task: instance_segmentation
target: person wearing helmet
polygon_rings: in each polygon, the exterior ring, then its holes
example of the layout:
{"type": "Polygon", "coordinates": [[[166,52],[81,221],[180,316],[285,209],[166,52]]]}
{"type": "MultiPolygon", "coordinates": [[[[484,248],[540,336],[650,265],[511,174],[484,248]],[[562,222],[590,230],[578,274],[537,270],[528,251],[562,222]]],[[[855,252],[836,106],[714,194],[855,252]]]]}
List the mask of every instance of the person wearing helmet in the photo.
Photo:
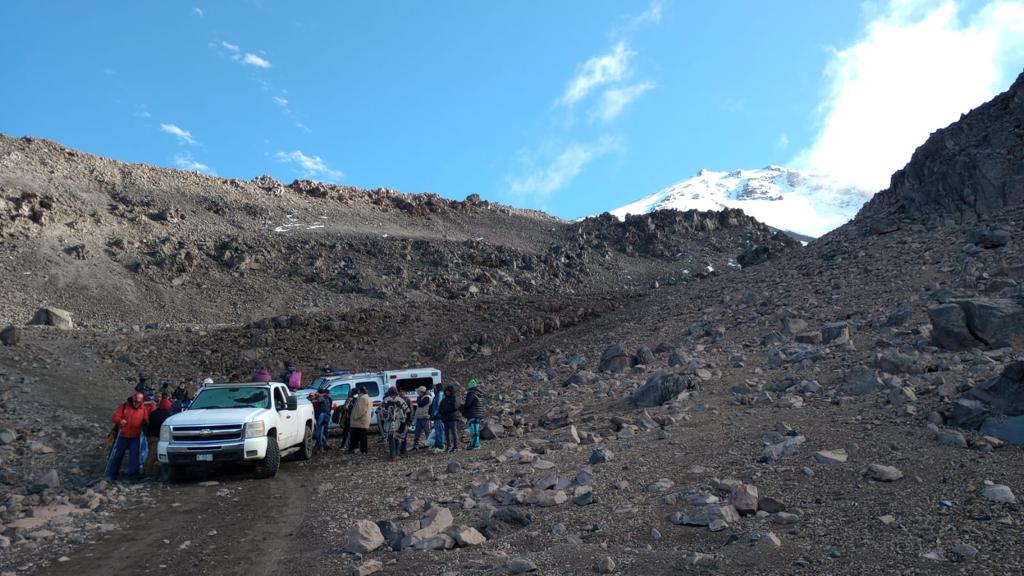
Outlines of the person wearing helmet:
{"type": "Polygon", "coordinates": [[[467,425],[469,433],[469,445],[466,450],[480,450],[480,437],[481,421],[484,416],[483,401],[482,395],[479,384],[475,379],[471,379],[467,384],[467,391],[464,403],[461,408],[462,414],[467,420],[467,425]]]}

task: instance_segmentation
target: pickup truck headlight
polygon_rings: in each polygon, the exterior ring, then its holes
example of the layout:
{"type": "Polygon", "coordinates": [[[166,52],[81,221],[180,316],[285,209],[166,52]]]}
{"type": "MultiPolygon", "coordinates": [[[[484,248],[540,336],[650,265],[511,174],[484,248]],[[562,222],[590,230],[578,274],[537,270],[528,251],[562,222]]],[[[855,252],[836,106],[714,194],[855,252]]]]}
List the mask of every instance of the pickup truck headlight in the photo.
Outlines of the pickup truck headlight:
{"type": "Polygon", "coordinates": [[[167,442],[171,441],[171,430],[170,426],[166,425],[162,425],[160,429],[159,441],[163,442],[167,442]]]}
{"type": "Polygon", "coordinates": [[[247,423],[245,426],[245,438],[256,438],[266,436],[265,422],[261,419],[256,421],[247,423]]]}

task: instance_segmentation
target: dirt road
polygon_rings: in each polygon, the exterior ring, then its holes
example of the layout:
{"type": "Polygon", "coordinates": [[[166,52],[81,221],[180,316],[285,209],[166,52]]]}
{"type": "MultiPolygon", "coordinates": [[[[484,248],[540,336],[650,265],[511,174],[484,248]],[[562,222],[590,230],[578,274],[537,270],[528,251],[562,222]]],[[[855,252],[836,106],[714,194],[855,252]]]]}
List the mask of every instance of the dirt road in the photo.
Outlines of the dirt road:
{"type": "Polygon", "coordinates": [[[242,470],[204,480],[180,484],[152,484],[153,502],[121,513],[116,518],[123,530],[109,532],[92,544],[81,547],[64,562],[59,562],[37,572],[46,575],[172,574],[177,575],[269,575],[289,572],[287,550],[301,549],[303,520],[310,502],[304,493],[302,479],[313,476],[312,468],[298,462],[287,462],[274,480],[254,480],[242,470]]]}

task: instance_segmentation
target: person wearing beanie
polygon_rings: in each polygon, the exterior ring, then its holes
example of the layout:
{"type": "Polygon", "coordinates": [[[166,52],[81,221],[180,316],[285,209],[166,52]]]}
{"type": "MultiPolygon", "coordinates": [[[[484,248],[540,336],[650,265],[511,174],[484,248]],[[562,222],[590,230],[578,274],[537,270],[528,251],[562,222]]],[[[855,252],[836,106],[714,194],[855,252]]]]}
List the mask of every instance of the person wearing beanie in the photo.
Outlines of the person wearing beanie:
{"type": "Polygon", "coordinates": [[[484,414],[483,399],[479,384],[475,379],[471,379],[467,384],[467,391],[464,403],[461,408],[462,414],[467,420],[467,425],[469,433],[469,445],[466,450],[480,450],[480,432],[482,420],[484,414]]]}

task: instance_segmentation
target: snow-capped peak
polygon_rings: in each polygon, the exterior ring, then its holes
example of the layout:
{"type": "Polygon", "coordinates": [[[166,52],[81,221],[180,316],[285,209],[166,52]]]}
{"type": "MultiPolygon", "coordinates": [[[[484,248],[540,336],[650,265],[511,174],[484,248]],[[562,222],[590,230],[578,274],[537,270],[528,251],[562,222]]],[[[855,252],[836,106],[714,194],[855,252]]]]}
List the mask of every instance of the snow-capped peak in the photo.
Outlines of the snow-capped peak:
{"type": "Polygon", "coordinates": [[[610,212],[622,219],[628,214],[641,214],[660,209],[696,210],[720,210],[726,208],[738,208],[758,220],[775,228],[814,237],[820,236],[850,220],[873,193],[837,184],[829,178],[779,166],[770,165],[761,169],[720,172],[703,169],[694,177],[680,182],[635,202],[610,212]]]}

